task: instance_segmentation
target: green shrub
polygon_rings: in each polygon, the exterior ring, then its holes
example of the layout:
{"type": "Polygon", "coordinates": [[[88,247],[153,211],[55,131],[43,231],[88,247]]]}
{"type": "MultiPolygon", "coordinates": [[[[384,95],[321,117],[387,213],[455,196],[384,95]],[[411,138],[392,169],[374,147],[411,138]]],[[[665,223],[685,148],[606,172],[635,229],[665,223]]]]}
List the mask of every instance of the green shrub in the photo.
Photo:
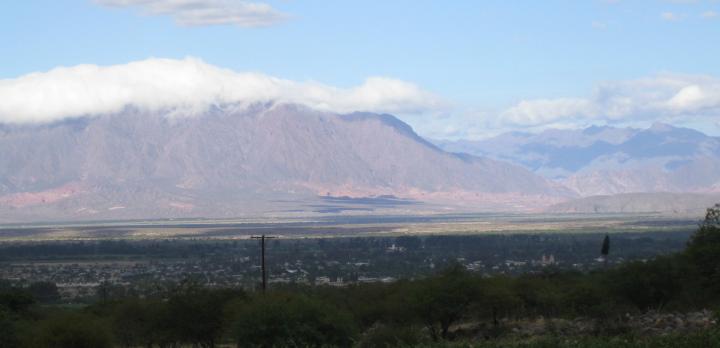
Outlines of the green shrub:
{"type": "Polygon", "coordinates": [[[60,312],[38,322],[33,329],[28,331],[23,339],[22,347],[35,347],[72,348],[98,348],[113,347],[113,342],[110,327],[105,322],[94,316],[80,313],[70,312],[60,312]]]}
{"type": "Polygon", "coordinates": [[[411,326],[389,326],[381,325],[372,328],[363,334],[357,346],[360,348],[407,347],[412,347],[424,344],[429,344],[430,338],[427,333],[417,327],[411,326]]]}
{"type": "Polygon", "coordinates": [[[347,346],[351,345],[355,336],[355,325],[348,314],[323,302],[306,296],[271,293],[266,295],[260,295],[241,305],[236,311],[236,319],[232,329],[232,335],[237,341],[239,346],[266,347],[310,347],[333,346],[347,346]]]}

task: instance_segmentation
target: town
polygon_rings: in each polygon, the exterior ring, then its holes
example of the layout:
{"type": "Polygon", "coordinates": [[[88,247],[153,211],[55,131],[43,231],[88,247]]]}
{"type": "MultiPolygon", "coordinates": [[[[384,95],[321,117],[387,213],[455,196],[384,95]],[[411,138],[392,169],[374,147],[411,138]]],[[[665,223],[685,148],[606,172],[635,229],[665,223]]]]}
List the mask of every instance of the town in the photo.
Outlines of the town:
{"type": "MultiPolygon", "coordinates": [[[[650,233],[617,233],[612,235],[612,249],[606,263],[600,256],[600,248],[604,235],[592,233],[583,234],[503,235],[423,236],[293,239],[275,239],[267,242],[266,258],[269,287],[280,287],[298,284],[336,286],[341,287],[359,283],[393,282],[399,279],[416,279],[431,274],[457,263],[481,276],[530,274],[560,270],[584,272],[629,260],[642,260],[683,249],[689,233],[681,231],[650,233]]],[[[72,302],[93,301],[106,296],[157,296],[185,282],[194,282],[210,288],[257,288],[261,280],[260,242],[253,240],[165,240],[145,241],[106,240],[102,241],[56,241],[0,244],[0,278],[11,285],[33,288],[33,284],[46,284],[40,288],[51,293],[45,296],[56,302],[72,302]]]]}

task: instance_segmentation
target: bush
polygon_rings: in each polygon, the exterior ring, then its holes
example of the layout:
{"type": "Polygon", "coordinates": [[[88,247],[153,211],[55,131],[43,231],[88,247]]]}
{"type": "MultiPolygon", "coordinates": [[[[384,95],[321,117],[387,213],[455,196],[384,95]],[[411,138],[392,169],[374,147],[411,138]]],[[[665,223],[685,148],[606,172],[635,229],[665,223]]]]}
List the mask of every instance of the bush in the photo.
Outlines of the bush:
{"type": "Polygon", "coordinates": [[[27,311],[35,302],[33,296],[27,292],[20,289],[14,288],[9,288],[4,290],[0,290],[0,307],[4,308],[8,311],[14,313],[21,313],[27,311]]]}
{"type": "Polygon", "coordinates": [[[661,309],[671,301],[679,299],[684,288],[686,269],[679,258],[670,256],[660,257],[647,263],[639,262],[633,262],[608,272],[607,277],[609,287],[616,300],[625,301],[633,305],[638,309],[642,311],[654,309],[661,309]]]}
{"type": "Polygon", "coordinates": [[[113,347],[113,342],[110,328],[105,322],[94,316],[80,313],[62,312],[51,316],[38,322],[35,326],[23,339],[23,347],[83,348],[98,348],[113,347]]]}
{"type": "Polygon", "coordinates": [[[211,290],[198,287],[193,285],[183,289],[169,299],[167,303],[167,312],[162,324],[167,324],[174,337],[180,341],[194,344],[204,347],[214,347],[228,323],[223,313],[226,304],[235,298],[243,297],[245,292],[233,290],[211,290]]]}
{"type": "Polygon", "coordinates": [[[248,302],[239,304],[235,312],[236,319],[232,329],[232,333],[239,346],[290,347],[351,346],[355,334],[355,326],[348,314],[321,301],[301,295],[292,295],[275,293],[264,295],[259,295],[248,302]]]}
{"type": "Polygon", "coordinates": [[[43,303],[54,303],[58,302],[61,298],[57,287],[54,282],[41,281],[43,282],[35,282],[30,285],[27,290],[38,302],[43,303]]]}
{"type": "Polygon", "coordinates": [[[359,348],[390,347],[413,347],[431,343],[430,339],[424,331],[417,327],[411,326],[390,326],[380,325],[370,329],[364,333],[358,345],[359,348]]]}
{"type": "Polygon", "coordinates": [[[125,347],[150,346],[154,343],[162,344],[173,340],[167,337],[173,334],[161,328],[165,326],[160,322],[165,318],[163,304],[158,302],[146,300],[129,299],[115,305],[112,314],[112,325],[115,336],[120,344],[125,347]]]}
{"type": "Polygon", "coordinates": [[[460,266],[454,266],[444,271],[437,276],[409,283],[406,297],[403,303],[414,315],[421,324],[425,325],[434,341],[448,338],[450,326],[463,319],[468,314],[472,304],[477,295],[477,279],[471,276],[460,266]]]}
{"type": "Polygon", "coordinates": [[[0,306],[0,347],[9,348],[20,347],[20,344],[18,336],[18,322],[15,314],[10,312],[7,308],[0,306]]]}

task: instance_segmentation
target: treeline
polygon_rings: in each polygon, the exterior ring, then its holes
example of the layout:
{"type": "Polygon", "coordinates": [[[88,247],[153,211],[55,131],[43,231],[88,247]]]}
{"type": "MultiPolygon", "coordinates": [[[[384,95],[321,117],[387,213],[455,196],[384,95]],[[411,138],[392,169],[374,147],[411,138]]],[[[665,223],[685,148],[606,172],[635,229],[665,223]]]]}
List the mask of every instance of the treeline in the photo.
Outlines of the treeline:
{"type": "Polygon", "coordinates": [[[347,346],[370,347],[462,344],[469,342],[478,346],[627,346],[720,346],[720,334],[717,329],[691,335],[650,338],[634,338],[624,322],[627,313],[640,313],[650,310],[667,310],[688,311],[718,307],[720,298],[720,205],[708,210],[706,218],[683,252],[645,262],[636,262],[593,273],[552,272],[514,277],[478,277],[459,265],[452,266],[433,276],[417,280],[405,280],[390,284],[361,284],[342,288],[289,286],[272,288],[266,294],[235,289],[209,289],[192,282],[179,283],[174,289],[154,297],[104,297],[93,305],[77,308],[40,305],[27,289],[8,287],[0,290],[0,347],[178,347],[182,345],[210,347],[226,344],[241,346],[292,347],[347,346]],[[512,334],[504,324],[510,321],[539,316],[557,318],[591,317],[596,323],[592,336],[569,341],[553,337],[527,342],[507,343],[512,334]]]}
{"type": "MultiPolygon", "coordinates": [[[[310,261],[363,259],[390,263],[397,262],[398,255],[388,255],[385,250],[393,245],[404,249],[403,259],[420,262],[429,257],[439,260],[459,257],[491,264],[512,260],[539,259],[543,255],[553,255],[567,262],[582,262],[597,255],[597,243],[605,234],[598,231],[578,234],[550,231],[546,234],[492,234],[378,237],[353,237],[290,239],[277,239],[268,243],[268,250],[272,257],[267,261],[282,263],[303,258],[310,261]]],[[[209,258],[224,256],[257,258],[258,254],[258,243],[254,240],[195,240],[167,239],[163,240],[125,240],[0,242],[0,261],[12,262],[97,259],[156,260],[184,258],[209,258]]],[[[617,242],[613,249],[614,258],[634,259],[675,252],[682,249],[691,232],[684,225],[673,231],[612,233],[613,240],[617,242]]],[[[632,232],[632,225],[627,229],[632,232]]]]}

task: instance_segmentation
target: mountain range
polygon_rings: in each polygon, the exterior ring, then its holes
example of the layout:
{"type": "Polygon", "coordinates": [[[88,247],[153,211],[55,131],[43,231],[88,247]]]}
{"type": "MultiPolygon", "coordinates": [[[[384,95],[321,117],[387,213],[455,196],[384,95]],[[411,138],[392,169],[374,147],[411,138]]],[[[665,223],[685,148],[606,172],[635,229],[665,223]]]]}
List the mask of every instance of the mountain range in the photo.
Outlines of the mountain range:
{"type": "Polygon", "coordinates": [[[478,141],[435,142],[442,148],[451,152],[460,152],[497,159],[520,165],[548,179],[554,180],[581,196],[608,195],[645,192],[702,193],[720,193],[720,138],[706,135],[693,129],[674,127],[668,124],[656,123],[647,129],[606,127],[595,126],[579,130],[566,130],[550,129],[537,134],[513,132],[478,141]]]}
{"type": "Polygon", "coordinates": [[[360,198],[378,198],[417,203],[385,207],[422,209],[425,205],[456,206],[464,205],[483,210],[536,210],[539,202],[560,202],[574,195],[571,191],[520,166],[479,156],[446,152],[418,136],[408,125],[389,115],[363,113],[337,114],[317,111],[294,104],[268,104],[249,107],[217,107],[200,116],[170,117],[172,112],[152,114],[128,107],[118,114],[78,118],[45,125],[3,125],[0,130],[0,219],[5,221],[102,219],[176,217],[232,217],[272,213],[328,211],[328,198],[344,197],[353,205],[360,198]]]}
{"type": "Polygon", "coordinates": [[[547,130],[538,134],[512,132],[480,141],[430,142],[416,134],[411,127],[391,115],[367,113],[338,114],[318,111],[299,104],[267,104],[217,106],[200,115],[183,116],[175,111],[149,112],[129,106],[119,113],[69,119],[50,124],[0,124],[0,223],[46,220],[91,220],[204,217],[217,218],[359,212],[408,213],[447,211],[581,212],[696,211],[720,195],[720,139],[689,129],[657,123],[648,129],[595,127],[579,130],[547,130]]]}

